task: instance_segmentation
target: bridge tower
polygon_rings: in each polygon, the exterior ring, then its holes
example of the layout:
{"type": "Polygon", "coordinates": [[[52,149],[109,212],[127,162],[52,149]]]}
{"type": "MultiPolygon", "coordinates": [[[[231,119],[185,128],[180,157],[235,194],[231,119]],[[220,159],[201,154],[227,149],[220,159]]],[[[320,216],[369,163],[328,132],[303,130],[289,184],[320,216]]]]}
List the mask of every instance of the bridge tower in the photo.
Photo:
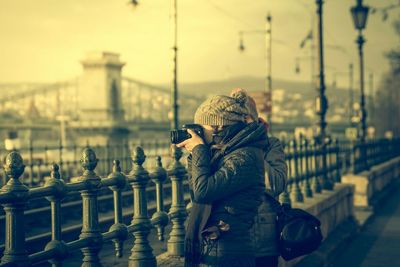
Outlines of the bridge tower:
{"type": "Polygon", "coordinates": [[[78,106],[79,122],[71,124],[77,134],[77,138],[80,139],[80,143],[85,143],[88,139],[91,144],[98,144],[103,145],[107,143],[114,144],[121,144],[128,136],[129,131],[125,122],[121,96],[121,72],[125,63],[120,61],[119,54],[107,52],[92,52],[87,54],[87,57],[81,61],[83,68],[83,74],[77,97],[79,104],[78,106]]]}
{"type": "Polygon", "coordinates": [[[121,97],[121,71],[125,63],[121,62],[118,54],[106,52],[92,52],[87,54],[87,58],[80,62],[83,64],[83,74],[81,87],[78,94],[80,105],[80,119],[84,121],[107,121],[117,123],[124,120],[124,112],[122,108],[121,97]]]}

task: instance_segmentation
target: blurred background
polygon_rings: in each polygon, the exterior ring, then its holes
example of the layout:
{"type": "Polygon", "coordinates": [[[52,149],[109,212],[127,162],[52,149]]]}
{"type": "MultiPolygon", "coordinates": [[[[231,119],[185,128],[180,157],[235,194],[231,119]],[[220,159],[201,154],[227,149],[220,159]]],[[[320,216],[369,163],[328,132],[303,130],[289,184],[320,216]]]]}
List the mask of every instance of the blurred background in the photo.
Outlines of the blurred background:
{"type": "Polygon", "coordinates": [[[398,230],[400,209],[398,178],[400,161],[400,0],[122,0],[34,0],[1,0],[0,6],[0,157],[3,167],[0,171],[0,215],[0,266],[51,266],[62,266],[82,266],[81,248],[85,256],[83,266],[99,266],[97,255],[103,239],[105,245],[100,255],[103,266],[154,266],[154,255],[182,256],[184,251],[184,225],[189,198],[185,152],[171,146],[170,130],[181,129],[183,124],[192,123],[195,110],[209,95],[228,94],[233,88],[243,87],[255,100],[259,113],[269,124],[269,134],[279,137],[283,143],[288,171],[287,189],[281,196],[280,202],[303,208],[320,218],[328,246],[314,254],[320,266],[397,266],[400,234],[398,230]],[[151,222],[158,229],[149,235],[151,249],[147,241],[149,227],[148,214],[153,216],[151,222]],[[353,246],[343,248],[341,257],[335,255],[344,244],[353,246]],[[162,238],[165,225],[170,241],[162,238]],[[357,232],[362,238],[349,244],[357,232]],[[122,245],[129,231],[130,235],[124,250],[122,245]],[[377,216],[374,224],[369,224],[371,215],[377,216]],[[380,204],[388,196],[392,197],[388,203],[380,204]]]}
{"type": "Polygon", "coordinates": [[[192,120],[195,109],[209,94],[228,94],[232,88],[242,87],[255,97],[261,116],[269,121],[272,134],[285,139],[301,134],[310,138],[321,134],[321,126],[325,135],[345,140],[399,136],[399,68],[400,4],[399,0],[347,0],[325,1],[321,14],[315,1],[299,0],[241,1],[237,0],[173,1],[108,1],[104,0],[70,1],[39,0],[35,1],[2,1],[0,12],[0,30],[2,38],[0,45],[0,152],[18,149],[45,161],[62,157],[73,160],[79,147],[89,144],[103,147],[129,146],[140,143],[152,143],[155,151],[159,147],[167,147],[169,132],[192,120]],[[369,12],[350,12],[357,6],[369,6],[369,12]],[[321,31],[318,25],[323,20],[321,31]]]}

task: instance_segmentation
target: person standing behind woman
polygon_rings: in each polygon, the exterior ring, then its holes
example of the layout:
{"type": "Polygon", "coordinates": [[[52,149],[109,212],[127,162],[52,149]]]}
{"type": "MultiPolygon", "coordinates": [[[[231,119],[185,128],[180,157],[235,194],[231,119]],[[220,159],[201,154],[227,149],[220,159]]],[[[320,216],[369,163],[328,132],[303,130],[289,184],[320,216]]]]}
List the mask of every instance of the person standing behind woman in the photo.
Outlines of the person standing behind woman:
{"type": "Polygon", "coordinates": [[[192,207],[189,215],[185,240],[185,266],[244,267],[255,267],[255,254],[250,232],[261,201],[261,195],[265,189],[264,182],[264,175],[263,150],[267,143],[264,127],[256,122],[247,124],[244,120],[248,114],[245,104],[247,99],[245,94],[239,93],[233,97],[225,96],[213,96],[201,104],[195,113],[194,122],[201,125],[204,131],[203,137],[199,137],[195,132],[188,130],[192,137],[176,146],[184,147],[191,153],[188,159],[188,176],[192,199],[192,207]]]}
{"type": "MultiPolygon", "coordinates": [[[[278,234],[276,230],[276,209],[274,201],[270,198],[276,198],[284,191],[286,187],[288,166],[285,161],[285,153],[282,145],[278,138],[271,136],[268,139],[268,145],[264,147],[264,158],[266,174],[265,177],[266,194],[262,195],[262,203],[258,209],[258,215],[256,216],[255,223],[251,231],[255,249],[256,257],[256,267],[277,267],[279,254],[277,246],[277,242],[278,234]]],[[[266,121],[259,117],[254,99],[248,95],[243,89],[238,88],[231,91],[231,96],[243,93],[247,95],[247,100],[246,105],[249,116],[245,119],[249,123],[253,123],[257,121],[264,126],[265,134],[268,134],[269,126],[266,121]]]]}

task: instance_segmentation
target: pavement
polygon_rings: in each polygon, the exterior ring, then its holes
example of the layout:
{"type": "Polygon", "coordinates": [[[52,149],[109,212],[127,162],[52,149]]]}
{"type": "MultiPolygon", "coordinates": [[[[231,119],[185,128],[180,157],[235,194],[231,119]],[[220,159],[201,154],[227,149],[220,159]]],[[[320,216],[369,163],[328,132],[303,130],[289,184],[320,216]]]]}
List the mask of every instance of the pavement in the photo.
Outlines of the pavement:
{"type": "MultiPolygon", "coordinates": [[[[128,266],[129,257],[131,256],[131,250],[133,246],[134,239],[131,233],[128,239],[124,242],[123,257],[119,258],[115,256],[114,244],[110,241],[103,244],[103,247],[99,255],[103,267],[115,266],[122,267],[128,266]]],[[[148,237],[150,243],[153,250],[153,255],[157,256],[167,251],[167,243],[168,235],[171,230],[170,225],[165,228],[165,241],[159,241],[155,229],[152,230],[148,237]]],[[[81,266],[83,257],[81,251],[76,251],[72,253],[71,257],[64,261],[63,266],[73,267],[74,266],[81,266]]],[[[40,265],[41,266],[51,266],[46,264],[40,265]]]]}
{"type": "Polygon", "coordinates": [[[366,222],[364,226],[354,239],[347,243],[341,250],[330,266],[333,267],[348,267],[400,267],[400,188],[399,183],[395,183],[390,195],[381,201],[379,205],[375,207],[375,214],[366,222]]]}

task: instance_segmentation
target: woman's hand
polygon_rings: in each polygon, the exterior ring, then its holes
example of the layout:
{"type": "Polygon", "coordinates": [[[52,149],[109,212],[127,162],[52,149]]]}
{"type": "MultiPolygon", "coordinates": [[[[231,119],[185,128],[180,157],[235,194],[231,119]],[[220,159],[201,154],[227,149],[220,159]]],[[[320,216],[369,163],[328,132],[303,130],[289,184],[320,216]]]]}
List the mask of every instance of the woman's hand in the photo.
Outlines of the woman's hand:
{"type": "Polygon", "coordinates": [[[191,153],[195,146],[202,144],[205,144],[202,138],[196,134],[197,133],[190,129],[187,129],[188,132],[192,137],[178,144],[177,143],[177,147],[183,147],[191,153]]]}

